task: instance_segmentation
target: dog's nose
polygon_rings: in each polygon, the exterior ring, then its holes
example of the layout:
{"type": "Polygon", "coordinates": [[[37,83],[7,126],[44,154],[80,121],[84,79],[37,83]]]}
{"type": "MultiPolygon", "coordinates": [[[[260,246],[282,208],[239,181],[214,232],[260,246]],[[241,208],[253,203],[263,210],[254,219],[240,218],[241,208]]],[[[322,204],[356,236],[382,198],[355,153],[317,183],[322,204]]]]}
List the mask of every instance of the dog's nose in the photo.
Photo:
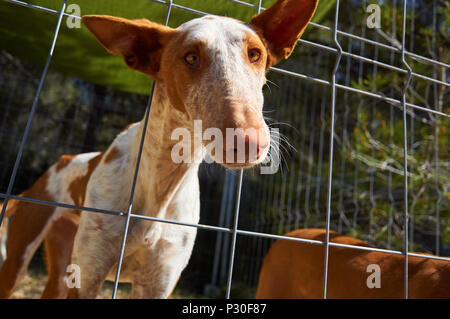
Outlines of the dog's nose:
{"type": "Polygon", "coordinates": [[[269,144],[269,140],[265,128],[261,128],[253,129],[236,129],[233,135],[235,138],[227,138],[223,149],[227,152],[227,159],[233,158],[234,162],[252,162],[258,160],[262,155],[269,144]]]}

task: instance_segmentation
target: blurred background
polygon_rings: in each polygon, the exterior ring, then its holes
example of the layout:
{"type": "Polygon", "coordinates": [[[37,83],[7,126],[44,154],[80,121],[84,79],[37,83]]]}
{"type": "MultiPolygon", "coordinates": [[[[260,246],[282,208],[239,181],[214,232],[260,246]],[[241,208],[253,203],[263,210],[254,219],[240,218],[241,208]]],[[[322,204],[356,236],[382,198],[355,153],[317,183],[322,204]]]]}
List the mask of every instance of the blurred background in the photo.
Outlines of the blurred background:
{"type": "MultiPolygon", "coordinates": [[[[85,28],[68,28],[64,19],[20,166],[13,192],[18,194],[31,186],[38,177],[63,154],[75,154],[105,149],[125,126],[143,118],[152,82],[143,75],[127,69],[121,57],[108,55],[85,28]]],[[[260,175],[258,169],[245,171],[240,211],[239,229],[281,235],[298,228],[324,228],[326,219],[327,177],[329,166],[331,87],[317,81],[270,70],[265,91],[265,113],[272,127],[278,128],[285,137],[282,142],[282,165],[275,175],[260,175]]],[[[347,90],[337,89],[332,192],[331,229],[362,239],[377,247],[402,250],[404,205],[403,176],[403,124],[401,106],[347,90]]],[[[0,1],[0,192],[6,192],[19,145],[50,46],[58,16],[0,1]]],[[[407,119],[409,183],[410,251],[450,256],[450,191],[449,118],[410,108],[407,119]]],[[[450,2],[441,0],[408,0],[407,10],[406,47],[408,51],[445,64],[432,63],[407,55],[407,61],[415,72],[448,83],[450,56],[450,2]]],[[[344,51],[350,53],[342,57],[337,74],[337,83],[351,88],[377,93],[401,101],[406,75],[376,64],[352,58],[351,53],[404,69],[399,51],[373,45],[341,33],[337,37],[344,51]]],[[[177,286],[174,297],[224,297],[231,239],[229,234],[199,230],[192,257],[177,286]]],[[[399,0],[365,1],[347,0],[340,3],[339,30],[388,45],[401,49],[403,2],[399,0]],[[379,3],[381,10],[381,29],[368,29],[366,7],[371,3],[379,3]]],[[[310,26],[292,56],[276,67],[329,82],[336,59],[331,30],[335,15],[335,0],[322,0],[313,21],[325,27],[310,26]]],[[[215,164],[202,164],[200,173],[201,191],[201,224],[231,227],[237,175],[215,164]]],[[[260,266],[272,240],[240,235],[237,241],[231,297],[254,297],[260,266]]],[[[82,14],[106,14],[132,18],[145,18],[163,24],[167,8],[163,1],[78,0],[67,3],[79,5],[82,14]]],[[[448,114],[450,110],[448,86],[414,77],[407,93],[407,102],[448,114]]],[[[204,12],[232,17],[247,21],[256,13],[257,0],[238,1],[222,0],[175,0],[176,4],[204,12]]],[[[20,298],[38,298],[46,277],[42,248],[33,259],[28,276],[14,296],[20,298]]],[[[175,6],[171,11],[169,25],[175,27],[200,15],[175,6]]],[[[26,1],[58,11],[62,4],[60,0],[26,1]]],[[[111,285],[106,282],[102,296],[110,297],[111,285]]],[[[121,296],[127,296],[129,286],[121,285],[121,296]]],[[[263,0],[263,7],[271,6],[274,0],[263,0]]]]}

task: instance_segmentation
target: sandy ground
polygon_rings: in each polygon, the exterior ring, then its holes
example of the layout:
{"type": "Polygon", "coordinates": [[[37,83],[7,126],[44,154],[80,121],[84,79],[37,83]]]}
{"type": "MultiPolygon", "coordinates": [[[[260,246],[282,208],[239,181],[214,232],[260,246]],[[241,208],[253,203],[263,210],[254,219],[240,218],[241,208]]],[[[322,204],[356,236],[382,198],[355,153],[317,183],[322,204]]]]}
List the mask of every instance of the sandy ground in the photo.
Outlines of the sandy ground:
{"type": "MultiPolygon", "coordinates": [[[[15,291],[12,297],[14,299],[36,299],[40,298],[45,286],[47,279],[47,275],[42,273],[28,273],[21,281],[15,291]]],[[[110,299],[112,295],[113,287],[113,283],[109,282],[105,282],[98,297],[100,299],[110,299]]],[[[125,284],[124,285],[120,284],[117,294],[117,298],[128,298],[130,291],[130,286],[125,284]]]]}
{"type": "MultiPolygon", "coordinates": [[[[44,289],[47,279],[47,275],[43,273],[39,273],[29,272],[21,281],[16,288],[11,299],[39,299],[44,289]]],[[[97,299],[111,299],[113,288],[113,282],[105,282],[97,299]]],[[[131,287],[129,284],[119,284],[116,299],[124,299],[129,298],[131,287]]],[[[185,292],[177,288],[170,297],[170,299],[198,298],[202,298],[202,296],[198,296],[191,293],[185,292]]]]}
{"type": "MultiPolygon", "coordinates": [[[[47,279],[47,274],[42,271],[29,270],[27,274],[20,282],[16,288],[12,296],[13,299],[39,299],[45,287],[47,279]]],[[[176,288],[170,298],[171,299],[180,299],[205,298],[179,288],[176,288]]],[[[111,299],[113,288],[113,282],[106,281],[104,284],[97,298],[100,299],[111,299]]],[[[131,288],[131,284],[119,284],[116,299],[124,299],[129,298],[131,288]]]]}
{"type": "MultiPolygon", "coordinates": [[[[16,288],[12,296],[13,299],[39,299],[45,287],[47,276],[46,272],[42,270],[39,271],[31,269],[27,274],[20,282],[16,288]]],[[[184,288],[176,287],[169,299],[192,299],[215,298],[225,298],[225,287],[218,291],[212,293],[208,297],[202,294],[198,294],[184,288]]],[[[231,295],[235,298],[253,298],[256,292],[256,291],[238,283],[237,283],[232,286],[231,295]]],[[[113,288],[113,282],[106,281],[97,297],[99,299],[111,299],[113,288]]],[[[129,284],[119,284],[116,299],[126,299],[130,297],[131,285],[129,284]]]]}

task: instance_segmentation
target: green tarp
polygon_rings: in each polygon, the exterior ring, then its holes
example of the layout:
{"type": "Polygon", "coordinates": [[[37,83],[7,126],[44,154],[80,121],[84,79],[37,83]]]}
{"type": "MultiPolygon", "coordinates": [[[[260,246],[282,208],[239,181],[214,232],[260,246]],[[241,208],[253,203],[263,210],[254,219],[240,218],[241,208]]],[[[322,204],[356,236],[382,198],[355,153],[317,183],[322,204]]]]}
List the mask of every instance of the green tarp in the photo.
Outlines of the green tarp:
{"type": "MultiPolygon", "coordinates": [[[[64,17],[51,64],[51,69],[67,75],[78,77],[90,82],[126,91],[145,94],[149,93],[151,80],[144,75],[128,69],[124,64],[121,57],[109,55],[97,42],[85,27],[77,28],[69,28],[64,17]]],[[[3,49],[20,58],[38,65],[44,65],[48,54],[57,20],[57,15],[20,6],[6,1],[0,0],[0,50],[3,49]]],[[[81,10],[81,15],[90,14],[103,14],[120,16],[128,18],[146,18],[156,22],[163,23],[168,6],[148,0],[77,0],[67,2],[68,8],[72,4],[77,4],[81,10]]],[[[226,0],[179,0],[174,3],[213,14],[228,16],[247,21],[256,13],[255,8],[243,6],[226,0]]],[[[200,16],[177,8],[172,8],[169,25],[174,28],[184,22],[200,16]]],[[[64,1],[58,0],[30,0],[26,2],[59,11],[64,1]]],[[[320,2],[314,21],[319,22],[335,3],[331,0],[320,2]]],[[[264,7],[270,6],[274,1],[268,0],[262,2],[264,7]]],[[[247,2],[255,4],[259,1],[254,0],[247,2]]]]}

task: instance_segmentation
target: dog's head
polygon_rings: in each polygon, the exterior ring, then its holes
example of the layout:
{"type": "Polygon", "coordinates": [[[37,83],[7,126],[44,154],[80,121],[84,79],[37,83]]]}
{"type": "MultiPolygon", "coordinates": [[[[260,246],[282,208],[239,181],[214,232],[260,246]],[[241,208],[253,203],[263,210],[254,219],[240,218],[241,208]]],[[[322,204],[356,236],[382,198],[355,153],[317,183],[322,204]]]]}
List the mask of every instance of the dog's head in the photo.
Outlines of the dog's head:
{"type": "Polygon", "coordinates": [[[230,168],[247,167],[259,163],[266,157],[270,142],[270,133],[262,115],[263,101],[262,87],[266,82],[265,74],[269,67],[290,55],[316,10],[318,0],[278,0],[272,7],[255,16],[247,23],[225,17],[207,16],[189,21],[175,29],[145,20],[131,20],[109,16],[83,16],[82,21],[100,42],[110,53],[123,55],[126,64],[131,68],[145,73],[160,83],[174,108],[187,114],[191,120],[201,120],[203,129],[214,128],[220,131],[225,140],[214,140],[220,147],[211,147],[210,157],[230,168]]]}

